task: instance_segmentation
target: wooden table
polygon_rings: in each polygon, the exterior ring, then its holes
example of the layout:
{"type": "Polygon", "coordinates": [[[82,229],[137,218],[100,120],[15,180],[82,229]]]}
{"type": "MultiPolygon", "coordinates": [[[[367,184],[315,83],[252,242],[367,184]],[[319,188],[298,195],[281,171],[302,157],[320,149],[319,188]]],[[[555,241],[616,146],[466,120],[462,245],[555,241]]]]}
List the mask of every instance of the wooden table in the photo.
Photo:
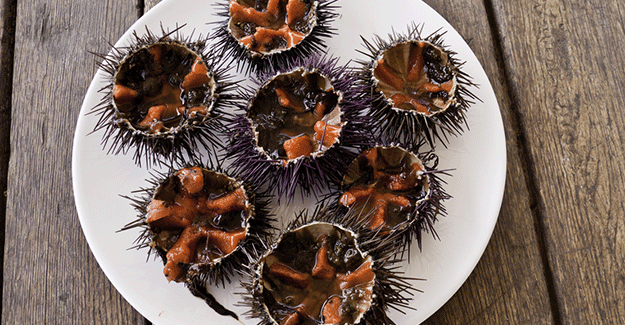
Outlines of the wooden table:
{"type": "MultiPolygon", "coordinates": [[[[425,323],[432,324],[625,324],[625,172],[625,115],[622,108],[625,98],[625,5],[621,1],[527,0],[425,0],[444,16],[469,43],[489,76],[500,105],[506,131],[508,166],[505,194],[497,226],[479,265],[455,296],[425,323]]],[[[137,0],[70,1],[66,0],[1,0],[0,97],[0,194],[0,217],[6,221],[0,235],[4,239],[2,307],[2,324],[148,324],[110,285],[90,252],[78,222],[71,185],[71,149],[76,120],[86,89],[96,70],[94,59],[86,51],[107,52],[106,40],[116,41],[136,19],[159,1],[137,0]]]]}

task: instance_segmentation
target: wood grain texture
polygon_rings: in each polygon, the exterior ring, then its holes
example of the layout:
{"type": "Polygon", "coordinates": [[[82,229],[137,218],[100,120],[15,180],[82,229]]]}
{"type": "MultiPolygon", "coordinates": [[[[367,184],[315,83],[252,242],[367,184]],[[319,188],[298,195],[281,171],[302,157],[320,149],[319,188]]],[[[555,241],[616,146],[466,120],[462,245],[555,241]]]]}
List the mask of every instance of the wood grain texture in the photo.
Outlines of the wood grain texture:
{"type": "Polygon", "coordinates": [[[452,1],[426,0],[426,2],[441,14],[466,39],[488,75],[498,99],[506,133],[507,157],[508,157],[506,187],[500,215],[491,240],[481,260],[472,274],[453,298],[424,323],[427,324],[550,324],[553,318],[551,313],[550,304],[535,227],[531,214],[529,195],[526,185],[524,171],[520,163],[517,137],[514,117],[511,113],[511,100],[508,95],[507,83],[500,70],[501,65],[489,23],[487,12],[482,1],[468,0],[452,1]]]}
{"type": "Polygon", "coordinates": [[[143,318],[131,308],[110,284],[95,261],[82,234],[74,205],[71,176],[71,154],[74,130],[81,103],[96,69],[94,57],[86,51],[108,52],[107,40],[115,41],[136,19],[136,4],[122,0],[113,1],[79,2],[64,0],[18,1],[16,31],[15,64],[11,124],[11,146],[13,150],[9,167],[2,319],[2,324],[143,324],[143,318]]]}
{"type": "MultiPolygon", "coordinates": [[[[10,156],[10,143],[9,139],[10,133],[12,83],[15,24],[16,4],[14,0],[2,0],[0,3],[0,251],[4,252],[5,232],[6,202],[7,179],[8,167],[10,156]]],[[[3,265],[4,255],[0,256],[0,265],[3,265]]],[[[0,273],[0,282],[2,279],[2,273],[0,273]]],[[[0,300],[2,297],[2,293],[0,293],[0,300]]]]}
{"type": "Polygon", "coordinates": [[[622,1],[598,1],[548,0],[529,1],[493,0],[493,6],[497,21],[501,29],[503,54],[526,141],[525,146],[529,155],[528,163],[536,188],[539,218],[544,225],[545,241],[558,304],[559,317],[564,324],[625,324],[625,226],[624,185],[625,155],[624,151],[625,121],[622,106],[625,101],[625,55],[621,49],[624,42],[625,6],[622,1]]]}

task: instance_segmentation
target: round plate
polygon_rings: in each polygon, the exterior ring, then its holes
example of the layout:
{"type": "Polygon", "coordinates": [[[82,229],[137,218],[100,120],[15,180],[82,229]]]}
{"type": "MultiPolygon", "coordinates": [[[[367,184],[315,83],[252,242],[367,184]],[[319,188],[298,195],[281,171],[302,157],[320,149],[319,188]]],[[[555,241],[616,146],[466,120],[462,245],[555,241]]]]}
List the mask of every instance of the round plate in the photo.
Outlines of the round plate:
{"type": "MultiPolygon", "coordinates": [[[[459,34],[435,11],[421,1],[409,0],[360,0],[356,1],[341,1],[340,17],[331,25],[339,30],[337,35],[327,41],[330,54],[340,57],[343,65],[354,59],[366,59],[356,49],[364,50],[360,38],[360,34],[370,41],[374,34],[385,36],[393,31],[405,31],[411,23],[424,24],[423,36],[441,28],[447,32],[444,39],[465,63],[464,69],[480,87],[472,91],[482,100],[468,109],[467,120],[470,129],[458,137],[450,137],[449,147],[439,146],[437,153],[440,157],[439,169],[455,169],[450,177],[445,177],[447,192],[454,197],[445,202],[449,216],[440,219],[436,226],[440,241],[426,235],[421,253],[416,246],[412,247],[410,261],[401,266],[408,276],[426,280],[414,282],[414,287],[423,291],[415,295],[410,305],[417,310],[407,310],[405,315],[391,310],[391,317],[397,324],[414,324],[422,322],[437,310],[457,291],[476,265],[488,242],[497,219],[503,195],[506,167],[506,152],[503,125],[496,98],[486,75],[475,56],[459,34]]],[[[139,229],[117,232],[123,226],[137,217],[129,201],[119,195],[132,195],[132,191],[148,185],[145,179],[150,178],[150,170],[136,166],[132,158],[132,151],[127,155],[107,155],[100,144],[102,132],[90,134],[96,124],[97,116],[87,114],[103,97],[97,90],[104,86],[104,73],[99,70],[88,89],[77,124],[72,157],[73,184],[77,210],[85,236],[101,268],[116,288],[134,308],[155,324],[241,324],[232,318],[218,315],[200,299],[193,297],[181,283],[168,283],[162,272],[163,266],[160,260],[146,259],[147,250],[129,250],[139,233],[139,229]]],[[[169,30],[186,23],[180,33],[187,35],[209,34],[216,25],[207,23],[218,20],[214,4],[204,0],[164,0],[137,21],[122,37],[115,46],[126,46],[134,29],[140,35],[148,28],[156,33],[162,26],[169,30]]],[[[240,296],[234,293],[243,291],[236,280],[225,288],[210,288],[212,294],[223,304],[237,313],[244,324],[257,324],[258,320],[245,318],[242,314],[246,310],[235,306],[240,300],[240,296]]],[[[298,206],[280,207],[280,211],[297,209],[298,206]]],[[[293,214],[286,212],[287,219],[293,214]]]]}

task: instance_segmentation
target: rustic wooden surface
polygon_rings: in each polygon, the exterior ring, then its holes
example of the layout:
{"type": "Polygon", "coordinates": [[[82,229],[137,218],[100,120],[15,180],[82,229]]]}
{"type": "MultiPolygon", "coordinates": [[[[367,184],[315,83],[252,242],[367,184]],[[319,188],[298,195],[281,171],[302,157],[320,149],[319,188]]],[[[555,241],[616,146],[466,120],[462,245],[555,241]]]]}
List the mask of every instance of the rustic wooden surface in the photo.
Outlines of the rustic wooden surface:
{"type": "MultiPolygon", "coordinates": [[[[615,0],[600,2],[561,0],[520,1],[516,0],[426,0],[467,39],[490,79],[498,99],[506,131],[508,165],[506,189],[499,220],[483,258],[465,284],[426,324],[625,324],[625,257],[624,154],[625,117],[619,105],[625,101],[625,54],[620,49],[624,41],[625,5],[615,0]]],[[[7,186],[6,209],[0,194],[0,219],[6,215],[6,227],[0,236],[5,236],[2,301],[2,324],[149,324],[112,287],[94,260],[80,229],[72,195],[70,151],[79,107],[97,66],[88,51],[107,52],[106,40],[115,41],[145,11],[153,7],[158,0],[75,2],[64,0],[2,0],[0,10],[0,190],[7,186]]]]}
{"type": "Polygon", "coordinates": [[[523,148],[526,172],[532,187],[531,193],[535,198],[533,213],[545,241],[549,269],[557,302],[558,319],[565,324],[625,323],[625,257],[624,158],[625,115],[622,110],[625,94],[625,54],[619,49],[625,40],[625,5],[619,1],[596,2],[567,0],[541,0],[537,1],[496,1],[492,10],[497,18],[505,69],[513,102],[513,110],[517,112],[524,134],[518,145],[523,148]]]}
{"type": "Polygon", "coordinates": [[[2,319],[2,324],[143,324],[144,320],[115,290],[99,268],[85,241],[78,221],[72,192],[71,167],[72,139],[79,110],[86,90],[96,70],[94,58],[87,51],[109,51],[105,40],[116,40],[138,17],[137,6],[129,1],[113,1],[79,2],[61,0],[57,1],[17,1],[17,15],[15,23],[15,49],[12,94],[11,135],[11,153],[8,176],[8,197],[6,211],[6,235],[2,319]]]}
{"type": "MultiPolygon", "coordinates": [[[[4,251],[5,229],[6,198],[8,166],[10,151],[9,141],[11,121],[11,106],[12,84],[10,81],[12,79],[13,63],[13,49],[15,30],[15,21],[16,7],[13,1],[2,0],[0,3],[0,248],[2,252],[4,251]]],[[[0,258],[0,262],[4,262],[4,254],[0,258]]],[[[3,278],[0,273],[0,280],[3,278]]],[[[2,294],[0,292],[0,299],[2,294]]]]}

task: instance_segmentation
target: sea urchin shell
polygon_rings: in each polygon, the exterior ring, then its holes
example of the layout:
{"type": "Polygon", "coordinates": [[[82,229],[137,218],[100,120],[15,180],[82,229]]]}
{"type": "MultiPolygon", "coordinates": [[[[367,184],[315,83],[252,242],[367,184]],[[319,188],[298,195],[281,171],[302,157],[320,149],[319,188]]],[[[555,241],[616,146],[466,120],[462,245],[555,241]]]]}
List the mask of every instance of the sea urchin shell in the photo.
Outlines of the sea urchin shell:
{"type": "Polygon", "coordinates": [[[224,107],[232,106],[237,97],[232,93],[234,84],[228,80],[227,72],[207,50],[205,39],[194,41],[180,37],[179,28],[170,33],[163,31],[163,36],[157,36],[148,30],[145,36],[134,34],[132,44],[122,48],[114,48],[109,55],[99,55],[104,61],[99,65],[107,73],[108,81],[106,86],[100,90],[106,96],[92,111],[101,116],[94,130],[105,129],[103,141],[105,147],[110,144],[109,153],[125,153],[129,147],[135,147],[134,160],[140,164],[142,160],[150,164],[161,160],[182,161],[184,153],[193,160],[198,154],[199,146],[211,152],[219,144],[218,135],[223,132],[223,123],[229,119],[224,107]]]}
{"type": "Polygon", "coordinates": [[[371,42],[363,38],[369,60],[362,62],[362,81],[369,86],[369,93],[373,94],[372,120],[374,131],[384,142],[399,142],[405,144],[415,142],[424,136],[431,145],[437,139],[446,143],[448,134],[459,135],[466,125],[465,112],[476,98],[467,88],[474,85],[461,69],[462,65],[456,58],[456,53],[448,49],[443,43],[443,33],[436,32],[424,38],[421,37],[421,27],[415,25],[409,30],[407,35],[395,34],[389,36],[389,40],[385,40],[378,36],[371,42]]]}

